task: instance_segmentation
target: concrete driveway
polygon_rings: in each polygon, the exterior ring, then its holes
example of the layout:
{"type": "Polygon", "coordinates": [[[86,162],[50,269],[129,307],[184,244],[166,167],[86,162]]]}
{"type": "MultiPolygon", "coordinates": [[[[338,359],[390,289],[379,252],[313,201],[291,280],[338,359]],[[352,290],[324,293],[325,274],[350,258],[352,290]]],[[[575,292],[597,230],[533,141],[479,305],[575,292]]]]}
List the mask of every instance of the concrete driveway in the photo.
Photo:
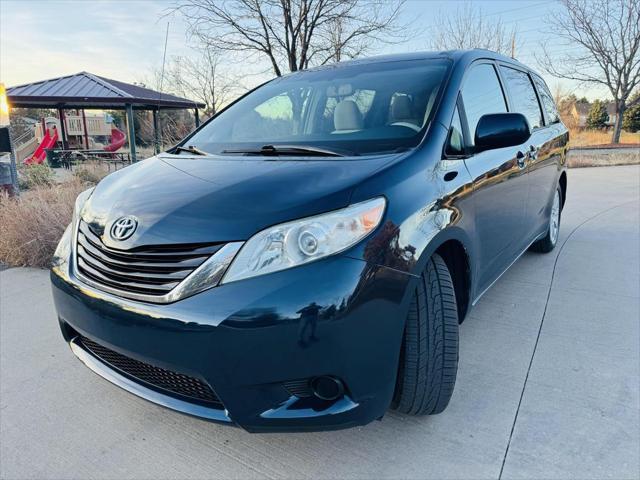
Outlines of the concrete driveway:
{"type": "Polygon", "coordinates": [[[5,478],[287,478],[639,478],[640,472],[639,320],[640,316],[640,168],[636,166],[569,170],[568,201],[563,215],[560,245],[551,255],[525,254],[484,297],[462,326],[459,377],[450,407],[438,417],[413,418],[389,412],[383,420],[361,428],[329,433],[251,435],[239,429],[212,424],[175,413],[141,400],[100,379],[74,358],[58,332],[49,289],[47,272],[29,269],[12,269],[0,272],[1,306],[0,477],[5,478]]]}

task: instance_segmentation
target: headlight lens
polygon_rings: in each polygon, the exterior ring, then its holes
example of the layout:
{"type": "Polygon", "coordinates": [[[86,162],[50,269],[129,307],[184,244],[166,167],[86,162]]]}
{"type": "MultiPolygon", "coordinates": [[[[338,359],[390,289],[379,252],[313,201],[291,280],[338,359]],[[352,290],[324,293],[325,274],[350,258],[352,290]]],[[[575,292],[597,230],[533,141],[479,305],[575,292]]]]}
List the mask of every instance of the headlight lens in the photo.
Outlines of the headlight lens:
{"type": "Polygon", "coordinates": [[[52,259],[52,268],[58,267],[69,261],[70,256],[71,252],[71,238],[72,224],[69,224],[66,228],[57,246],[52,259]]]}
{"type": "Polygon", "coordinates": [[[221,283],[226,283],[286,269],[314,261],[324,257],[338,253],[356,244],[370,233],[381,223],[387,201],[382,196],[336,211],[281,224],[261,231],[247,241],[231,264],[221,283]]]}
{"type": "Polygon", "coordinates": [[[95,187],[92,187],[80,193],[77,197],[75,203],[72,222],[73,224],[79,218],[83,207],[91,195],[95,187]]]}
{"type": "Polygon", "coordinates": [[[55,250],[52,261],[52,268],[58,267],[67,262],[71,253],[71,246],[72,234],[75,230],[76,223],[79,217],[81,210],[93,191],[93,187],[80,193],[76,199],[71,223],[66,228],[55,250]]]}

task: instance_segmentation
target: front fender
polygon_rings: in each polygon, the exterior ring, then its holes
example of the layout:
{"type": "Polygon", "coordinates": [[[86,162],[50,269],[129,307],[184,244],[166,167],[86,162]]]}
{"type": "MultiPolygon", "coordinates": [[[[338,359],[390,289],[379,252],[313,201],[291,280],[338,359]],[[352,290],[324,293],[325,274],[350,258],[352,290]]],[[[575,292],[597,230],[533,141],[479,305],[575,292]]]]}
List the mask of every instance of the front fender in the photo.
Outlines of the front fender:
{"type": "Polygon", "coordinates": [[[408,308],[415,285],[429,258],[447,241],[455,241],[461,245],[466,255],[465,260],[469,271],[468,286],[470,296],[474,288],[476,273],[474,235],[475,230],[474,213],[473,184],[463,160],[439,160],[441,152],[427,149],[419,152],[388,169],[358,188],[352,201],[358,201],[382,194],[388,199],[388,208],[382,223],[372,235],[345,254],[352,257],[364,260],[371,264],[387,267],[410,275],[413,279],[408,285],[403,306],[408,308]]]}

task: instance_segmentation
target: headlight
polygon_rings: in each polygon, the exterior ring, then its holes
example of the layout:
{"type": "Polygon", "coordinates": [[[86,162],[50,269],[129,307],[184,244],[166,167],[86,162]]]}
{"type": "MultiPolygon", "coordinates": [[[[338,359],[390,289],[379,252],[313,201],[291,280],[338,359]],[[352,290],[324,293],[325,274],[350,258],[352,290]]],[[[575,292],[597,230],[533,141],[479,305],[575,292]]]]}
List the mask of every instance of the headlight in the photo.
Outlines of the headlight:
{"type": "Polygon", "coordinates": [[[75,230],[76,223],[79,217],[81,210],[93,191],[93,187],[80,193],[76,199],[71,222],[65,230],[55,250],[52,261],[52,268],[56,268],[62,265],[68,261],[71,253],[71,246],[72,234],[75,230]]]}
{"type": "Polygon", "coordinates": [[[78,219],[79,219],[82,209],[94,190],[94,186],[80,193],[77,197],[75,203],[72,222],[73,224],[78,219]]]}
{"type": "Polygon", "coordinates": [[[281,224],[261,231],[247,241],[231,264],[221,283],[226,283],[286,269],[307,263],[341,252],[362,240],[379,225],[384,213],[386,202],[384,198],[379,197],[374,199],[359,203],[337,211],[281,224]]]}
{"type": "Polygon", "coordinates": [[[52,268],[58,267],[64,264],[69,261],[70,256],[71,252],[71,238],[72,224],[69,224],[66,228],[57,246],[53,256],[51,264],[52,268]]]}

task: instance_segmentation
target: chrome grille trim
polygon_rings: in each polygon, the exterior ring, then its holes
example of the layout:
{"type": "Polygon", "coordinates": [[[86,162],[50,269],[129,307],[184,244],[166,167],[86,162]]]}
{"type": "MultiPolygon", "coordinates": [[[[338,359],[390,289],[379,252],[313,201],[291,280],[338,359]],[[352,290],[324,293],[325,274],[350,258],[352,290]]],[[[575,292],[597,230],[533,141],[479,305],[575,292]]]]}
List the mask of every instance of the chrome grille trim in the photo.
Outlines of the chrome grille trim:
{"type": "Polygon", "coordinates": [[[81,220],[76,224],[73,246],[74,274],[84,283],[101,291],[121,297],[149,303],[171,303],[217,285],[241,246],[244,242],[232,242],[225,244],[210,244],[151,246],[137,247],[130,250],[116,250],[105,246],[98,235],[90,229],[89,225],[81,220]]]}

